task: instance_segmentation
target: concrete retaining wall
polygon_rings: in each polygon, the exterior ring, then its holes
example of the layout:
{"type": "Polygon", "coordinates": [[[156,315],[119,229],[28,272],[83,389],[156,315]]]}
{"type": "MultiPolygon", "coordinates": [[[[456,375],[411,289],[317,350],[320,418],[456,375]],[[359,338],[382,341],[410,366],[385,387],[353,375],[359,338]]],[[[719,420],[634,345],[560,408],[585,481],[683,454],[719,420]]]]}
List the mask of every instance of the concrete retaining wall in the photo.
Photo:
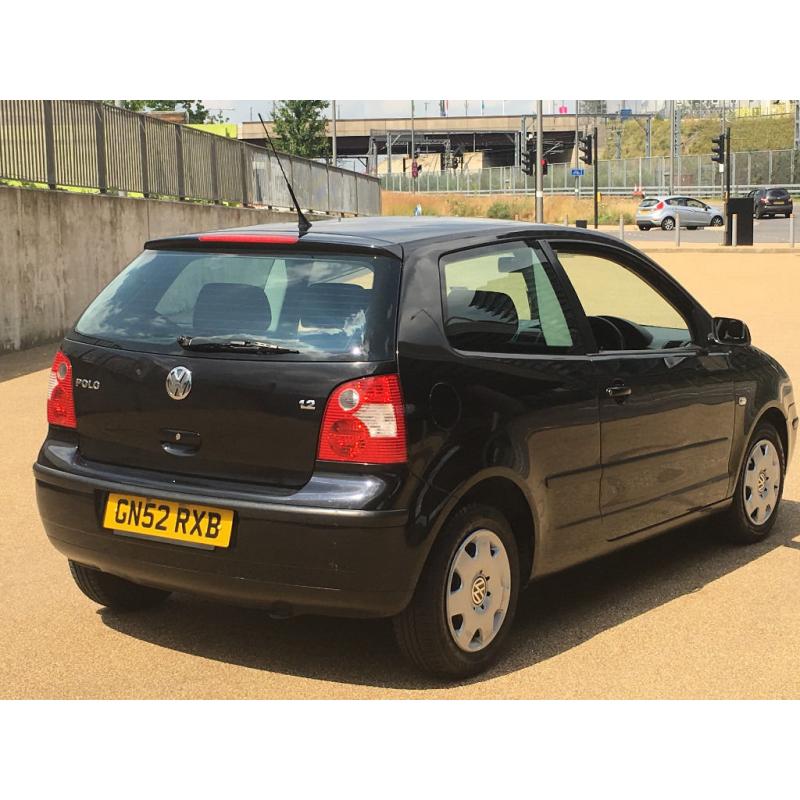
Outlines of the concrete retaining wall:
{"type": "Polygon", "coordinates": [[[278,221],[296,220],[293,214],[261,210],[7,187],[0,186],[0,353],[29,347],[59,338],[73,324],[85,307],[104,286],[141,251],[146,240],[163,236],[278,221]]]}

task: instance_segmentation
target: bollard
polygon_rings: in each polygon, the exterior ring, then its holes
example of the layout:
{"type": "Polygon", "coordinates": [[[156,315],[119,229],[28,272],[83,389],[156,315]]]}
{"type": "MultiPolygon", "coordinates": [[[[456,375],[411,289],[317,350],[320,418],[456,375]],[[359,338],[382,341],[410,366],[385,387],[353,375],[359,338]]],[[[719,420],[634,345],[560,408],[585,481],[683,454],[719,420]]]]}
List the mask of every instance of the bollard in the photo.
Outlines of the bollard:
{"type": "Polygon", "coordinates": [[[795,219],[793,214],[789,219],[790,227],[790,239],[791,247],[794,248],[795,246],[795,219]]]}
{"type": "Polygon", "coordinates": [[[563,221],[564,226],[568,226],[568,217],[566,214],[564,217],[564,223],[563,221]]]}
{"type": "Polygon", "coordinates": [[[680,213],[676,211],[675,230],[675,246],[679,248],[681,243],[680,234],[681,227],[680,220],[680,213]]]}
{"type": "Polygon", "coordinates": [[[735,247],[737,246],[737,231],[738,215],[734,214],[732,217],[732,246],[735,247]]]}
{"type": "Polygon", "coordinates": [[[619,230],[620,238],[623,242],[625,240],[624,225],[624,217],[621,213],[619,220],[619,230]]]}

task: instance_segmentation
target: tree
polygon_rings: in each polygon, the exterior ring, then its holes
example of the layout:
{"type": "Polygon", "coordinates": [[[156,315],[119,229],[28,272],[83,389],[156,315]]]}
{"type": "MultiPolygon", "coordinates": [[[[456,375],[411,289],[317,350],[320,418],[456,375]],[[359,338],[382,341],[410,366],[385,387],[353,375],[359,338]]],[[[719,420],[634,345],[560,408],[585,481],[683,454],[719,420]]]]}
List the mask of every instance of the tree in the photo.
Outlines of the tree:
{"type": "Polygon", "coordinates": [[[322,113],[328,106],[328,102],[323,100],[286,100],[278,102],[272,116],[275,134],[278,140],[276,146],[284,152],[309,158],[323,157],[327,155],[328,147],[326,132],[326,120],[322,113]]]}
{"type": "Polygon", "coordinates": [[[122,107],[132,111],[140,112],[155,111],[173,111],[179,107],[188,113],[189,123],[219,123],[228,121],[221,112],[213,114],[206,108],[200,100],[121,100],[122,107]]]}

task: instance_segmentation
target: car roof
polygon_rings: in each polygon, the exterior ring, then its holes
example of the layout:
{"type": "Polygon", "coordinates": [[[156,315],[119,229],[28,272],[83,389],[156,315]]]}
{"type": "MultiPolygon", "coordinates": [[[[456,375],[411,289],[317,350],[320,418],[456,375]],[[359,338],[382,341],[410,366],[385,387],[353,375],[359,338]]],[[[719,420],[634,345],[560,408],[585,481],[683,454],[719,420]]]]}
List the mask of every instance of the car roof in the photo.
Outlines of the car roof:
{"type": "Polygon", "coordinates": [[[650,200],[654,199],[661,200],[685,197],[691,199],[697,199],[694,195],[688,194],[679,194],[648,195],[642,199],[650,200]]]}
{"type": "MultiPolygon", "coordinates": [[[[313,221],[311,229],[301,237],[304,244],[321,243],[390,249],[405,249],[441,240],[477,237],[497,238],[529,234],[537,237],[560,236],[569,233],[570,237],[620,243],[617,238],[597,231],[567,226],[477,218],[420,216],[382,216],[313,221]]],[[[147,242],[146,248],[174,247],[196,241],[200,235],[211,234],[296,234],[298,230],[297,222],[269,223],[168,237],[147,242]]]]}

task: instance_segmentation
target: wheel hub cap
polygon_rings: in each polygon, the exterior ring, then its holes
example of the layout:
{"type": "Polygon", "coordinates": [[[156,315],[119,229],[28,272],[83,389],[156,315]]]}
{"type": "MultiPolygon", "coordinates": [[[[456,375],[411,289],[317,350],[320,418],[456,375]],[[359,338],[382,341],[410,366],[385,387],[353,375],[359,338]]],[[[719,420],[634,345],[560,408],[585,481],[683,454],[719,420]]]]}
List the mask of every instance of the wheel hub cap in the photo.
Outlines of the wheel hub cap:
{"type": "Polygon", "coordinates": [[[473,532],[466,537],[454,556],[450,568],[446,593],[445,610],[449,629],[455,643],[462,651],[473,652],[482,650],[493,640],[503,625],[510,601],[511,581],[510,563],[504,546],[497,534],[484,528],[473,532]]]}
{"type": "Polygon", "coordinates": [[[485,578],[480,574],[473,583],[472,590],[472,601],[475,606],[480,606],[483,602],[486,596],[487,588],[487,583],[485,578]]]}
{"type": "Polygon", "coordinates": [[[755,444],[749,453],[745,467],[743,486],[743,496],[745,511],[753,524],[762,525],[770,518],[778,502],[781,484],[781,474],[779,458],[776,449],[768,439],[762,439],[755,444]]]}

